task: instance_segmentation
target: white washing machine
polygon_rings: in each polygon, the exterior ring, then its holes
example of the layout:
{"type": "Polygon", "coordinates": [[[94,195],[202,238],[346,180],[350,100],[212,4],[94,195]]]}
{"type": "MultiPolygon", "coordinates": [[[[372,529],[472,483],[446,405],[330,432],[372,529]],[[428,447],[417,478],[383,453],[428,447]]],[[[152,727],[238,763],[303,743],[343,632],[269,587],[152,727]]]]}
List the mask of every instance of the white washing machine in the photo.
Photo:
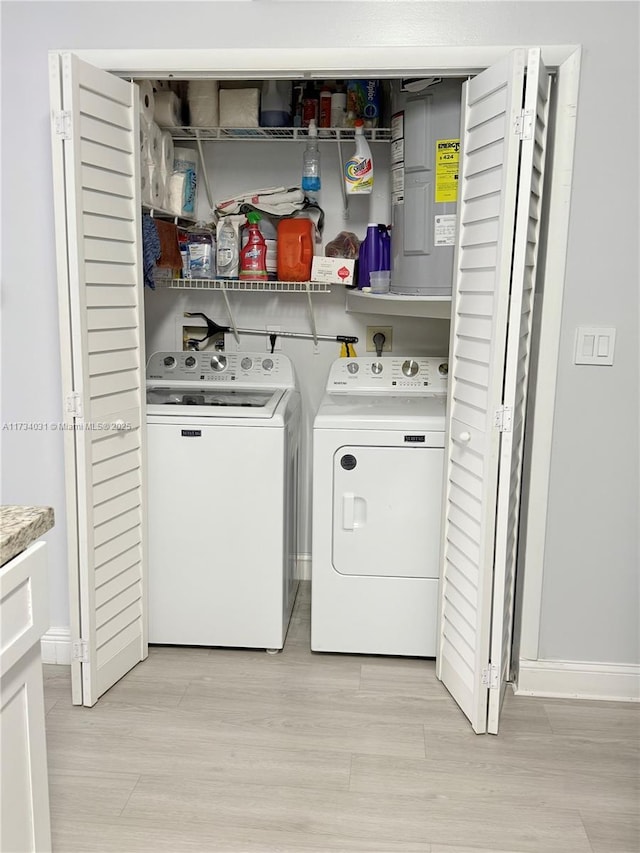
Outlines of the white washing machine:
{"type": "Polygon", "coordinates": [[[314,422],[313,441],[313,499],[311,649],[317,651],[435,657],[447,373],[447,361],[443,358],[384,358],[338,359],[331,367],[325,393],[314,422]]]}
{"type": "Polygon", "coordinates": [[[275,650],[283,648],[296,590],[298,478],[300,403],[291,361],[281,354],[186,352],[157,352],[149,358],[147,369],[149,584],[149,643],[260,648],[275,650]]]}

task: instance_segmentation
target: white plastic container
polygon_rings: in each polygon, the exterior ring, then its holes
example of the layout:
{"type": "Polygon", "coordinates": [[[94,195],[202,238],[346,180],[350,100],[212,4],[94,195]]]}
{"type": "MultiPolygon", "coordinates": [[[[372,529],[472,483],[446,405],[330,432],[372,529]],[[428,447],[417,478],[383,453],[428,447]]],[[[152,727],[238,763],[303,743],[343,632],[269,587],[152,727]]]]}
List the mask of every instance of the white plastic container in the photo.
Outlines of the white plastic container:
{"type": "Polygon", "coordinates": [[[374,176],[373,160],[369,146],[364,136],[362,119],[358,119],[355,123],[355,152],[345,165],[344,176],[347,194],[371,194],[373,186],[374,176]]]}

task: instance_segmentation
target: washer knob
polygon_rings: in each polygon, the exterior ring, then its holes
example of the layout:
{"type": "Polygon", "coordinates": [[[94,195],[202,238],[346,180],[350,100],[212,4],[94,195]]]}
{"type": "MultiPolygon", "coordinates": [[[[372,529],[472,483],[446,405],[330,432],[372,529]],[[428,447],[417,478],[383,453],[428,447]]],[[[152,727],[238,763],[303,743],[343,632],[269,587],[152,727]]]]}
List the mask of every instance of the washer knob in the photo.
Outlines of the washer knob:
{"type": "Polygon", "coordinates": [[[447,376],[448,374],[448,362],[444,362],[439,365],[438,370],[441,376],[447,376]]]}
{"type": "Polygon", "coordinates": [[[176,365],[176,358],[173,356],[166,356],[163,361],[164,366],[167,368],[174,368],[176,365]]]}
{"type": "Polygon", "coordinates": [[[253,363],[251,358],[247,357],[244,357],[241,361],[241,366],[243,370],[249,370],[252,366],[253,363]]]}
{"type": "Polygon", "coordinates": [[[264,358],[262,362],[262,368],[266,371],[270,371],[274,368],[274,363],[273,359],[268,358],[264,358]]]}
{"type": "Polygon", "coordinates": [[[348,362],[347,367],[348,372],[353,375],[357,374],[359,370],[359,366],[357,362],[348,362]]]}
{"type": "Polygon", "coordinates": [[[408,359],[403,362],[402,367],[402,373],[407,377],[414,377],[419,371],[419,366],[418,362],[412,359],[408,359]]]}
{"type": "Polygon", "coordinates": [[[381,362],[377,361],[379,362],[373,362],[371,366],[372,374],[377,375],[381,374],[383,370],[383,366],[381,362]]]}
{"type": "Polygon", "coordinates": [[[192,368],[196,366],[197,362],[197,360],[195,356],[187,356],[185,360],[185,367],[190,368],[192,368]]]}
{"type": "Polygon", "coordinates": [[[227,357],[224,355],[215,355],[211,357],[210,365],[213,370],[217,372],[220,372],[226,369],[227,365],[227,357]]]}

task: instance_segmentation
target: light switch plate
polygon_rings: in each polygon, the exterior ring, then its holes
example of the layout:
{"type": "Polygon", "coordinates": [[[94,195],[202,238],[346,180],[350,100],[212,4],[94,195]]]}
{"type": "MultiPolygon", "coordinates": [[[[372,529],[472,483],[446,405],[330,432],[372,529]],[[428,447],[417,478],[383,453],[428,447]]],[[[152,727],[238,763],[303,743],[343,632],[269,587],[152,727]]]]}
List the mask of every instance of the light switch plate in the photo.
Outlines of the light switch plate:
{"type": "Polygon", "coordinates": [[[601,365],[609,366],[613,364],[616,330],[612,327],[578,327],[576,333],[574,364],[601,365]]]}

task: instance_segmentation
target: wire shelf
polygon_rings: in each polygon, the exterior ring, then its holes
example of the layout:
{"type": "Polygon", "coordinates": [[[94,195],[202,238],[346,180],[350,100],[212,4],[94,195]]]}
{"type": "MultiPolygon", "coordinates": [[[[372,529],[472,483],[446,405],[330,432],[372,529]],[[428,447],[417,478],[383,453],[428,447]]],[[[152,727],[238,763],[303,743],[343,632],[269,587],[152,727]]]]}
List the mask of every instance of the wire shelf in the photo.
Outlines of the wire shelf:
{"type": "Polygon", "coordinates": [[[236,292],[273,293],[331,293],[331,284],[323,282],[299,282],[243,280],[201,279],[175,279],[156,276],[155,281],[156,287],[160,289],[199,290],[236,292]]]}
{"type": "MultiPolygon", "coordinates": [[[[167,128],[175,141],[193,140],[210,141],[291,141],[306,140],[309,135],[307,127],[282,128],[276,127],[235,128],[217,127],[196,127],[185,126],[167,128]]],[[[318,128],[318,137],[319,141],[336,140],[352,140],[355,135],[355,128],[318,128]]],[[[364,128],[364,134],[367,139],[374,142],[391,141],[391,131],[387,128],[364,128]]]]}

